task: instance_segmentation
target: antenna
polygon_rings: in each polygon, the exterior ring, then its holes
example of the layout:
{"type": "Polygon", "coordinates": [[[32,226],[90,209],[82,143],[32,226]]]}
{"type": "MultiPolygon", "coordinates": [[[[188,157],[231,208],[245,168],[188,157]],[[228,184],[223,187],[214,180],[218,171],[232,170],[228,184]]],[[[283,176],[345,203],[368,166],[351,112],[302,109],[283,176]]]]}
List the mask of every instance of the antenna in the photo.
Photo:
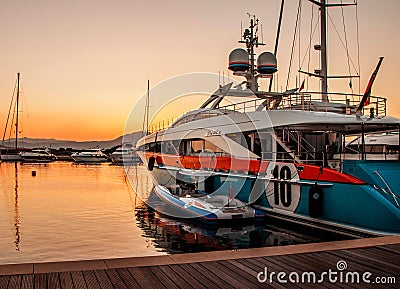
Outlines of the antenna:
{"type": "Polygon", "coordinates": [[[144,115],[143,117],[142,132],[146,132],[145,133],[146,136],[148,133],[148,127],[149,119],[148,121],[149,115],[149,94],[150,82],[148,78],[147,85],[147,93],[145,105],[144,115]],[[146,126],[146,131],[145,128],[145,124],[146,126]]]}
{"type": "Polygon", "coordinates": [[[263,38],[263,28],[262,24],[260,24],[261,36],[261,43],[264,43],[263,38]]]}
{"type": "Polygon", "coordinates": [[[150,81],[148,78],[147,87],[147,102],[146,100],[147,104],[146,117],[146,136],[148,133],[149,117],[149,100],[150,94],[149,96],[150,85],[150,81]]]}

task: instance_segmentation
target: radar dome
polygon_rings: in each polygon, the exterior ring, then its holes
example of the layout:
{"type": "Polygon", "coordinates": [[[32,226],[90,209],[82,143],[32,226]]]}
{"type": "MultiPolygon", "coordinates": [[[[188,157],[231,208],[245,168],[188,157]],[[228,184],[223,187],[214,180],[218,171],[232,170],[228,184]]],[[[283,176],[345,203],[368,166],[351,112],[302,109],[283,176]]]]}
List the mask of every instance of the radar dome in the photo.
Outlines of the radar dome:
{"type": "Polygon", "coordinates": [[[258,56],[257,63],[257,71],[261,74],[265,74],[269,75],[275,73],[277,70],[277,60],[274,54],[270,52],[263,52],[258,56]]]}
{"type": "Polygon", "coordinates": [[[237,48],[232,51],[229,56],[229,64],[228,69],[235,72],[243,72],[249,70],[249,55],[247,51],[241,48],[237,48]]]}

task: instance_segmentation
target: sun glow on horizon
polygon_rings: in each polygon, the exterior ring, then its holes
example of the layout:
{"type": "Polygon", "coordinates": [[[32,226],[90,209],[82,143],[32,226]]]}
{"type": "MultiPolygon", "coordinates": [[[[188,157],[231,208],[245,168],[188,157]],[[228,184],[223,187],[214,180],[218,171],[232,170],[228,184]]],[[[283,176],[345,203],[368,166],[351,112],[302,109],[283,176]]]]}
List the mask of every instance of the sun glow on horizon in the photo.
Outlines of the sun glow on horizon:
{"type": "MultiPolygon", "coordinates": [[[[0,48],[2,59],[0,67],[0,130],[4,127],[17,72],[21,72],[22,91],[26,101],[22,103],[22,114],[28,114],[28,118],[23,119],[21,135],[33,138],[48,138],[83,141],[115,139],[123,134],[133,108],[139,99],[145,95],[149,77],[153,86],[175,77],[200,71],[227,75],[228,55],[232,49],[243,46],[237,42],[241,37],[240,22],[246,27],[248,21],[247,12],[255,14],[263,25],[262,40],[267,45],[258,47],[256,53],[274,50],[276,30],[279,14],[280,0],[231,1],[174,1],[173,10],[170,3],[148,1],[143,2],[120,0],[115,2],[90,0],[74,1],[6,1],[0,11],[0,37],[4,44],[0,48]],[[229,13],[220,13],[229,9],[229,13]]],[[[396,49],[400,44],[397,29],[400,25],[400,0],[386,0],[384,5],[376,0],[362,0],[357,7],[359,26],[355,25],[355,6],[344,9],[349,52],[357,68],[358,31],[360,47],[360,85],[353,80],[354,93],[363,92],[380,55],[386,56],[372,89],[372,94],[387,98],[388,115],[400,118],[400,103],[398,97],[397,79],[399,75],[400,59],[396,49]]],[[[291,54],[298,0],[286,3],[278,52],[278,69],[274,91],[285,90],[291,54]]],[[[330,75],[344,75],[355,71],[351,62],[349,69],[343,44],[337,34],[344,32],[341,9],[330,9],[328,37],[328,67],[330,75]]],[[[319,32],[316,28],[312,42],[307,32],[317,23],[317,9],[311,10],[311,4],[306,1],[302,7],[304,15],[299,26],[305,31],[297,40],[303,44],[300,49],[295,51],[293,63],[311,72],[319,68],[318,53],[311,48],[318,43],[319,32]],[[307,66],[308,59],[305,55],[309,44],[314,62],[307,66]],[[315,16],[311,21],[310,13],[315,16]]],[[[192,108],[197,108],[202,101],[195,99],[179,105],[168,105],[154,117],[153,123],[176,117],[192,108]]],[[[331,79],[329,90],[349,91],[348,79],[331,79]]],[[[305,77],[293,69],[288,88],[295,88],[305,77]]],[[[144,115],[140,112],[135,118],[135,123],[126,132],[141,131],[144,115]]],[[[160,107],[161,99],[150,96],[154,107],[160,107]]],[[[319,86],[318,79],[314,78],[315,87],[319,86]]]]}

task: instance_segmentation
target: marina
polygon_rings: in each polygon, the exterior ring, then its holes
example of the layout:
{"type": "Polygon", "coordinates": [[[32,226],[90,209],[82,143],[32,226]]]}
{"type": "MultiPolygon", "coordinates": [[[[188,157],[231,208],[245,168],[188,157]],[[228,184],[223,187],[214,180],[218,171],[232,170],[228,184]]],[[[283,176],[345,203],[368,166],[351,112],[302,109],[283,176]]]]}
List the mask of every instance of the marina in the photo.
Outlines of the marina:
{"type": "Polygon", "coordinates": [[[0,264],[14,264],[32,262],[74,261],[79,260],[136,257],[258,247],[349,239],[355,237],[312,232],[283,226],[276,222],[248,223],[241,224],[207,225],[194,223],[187,219],[179,219],[163,216],[146,206],[141,197],[151,192],[153,186],[151,177],[143,165],[131,167],[129,173],[137,177],[137,182],[129,184],[124,167],[107,164],[93,165],[79,165],[72,162],[57,161],[45,164],[0,162],[0,264]]]}
{"type": "Polygon", "coordinates": [[[383,9],[372,0],[346,0],[250,1],[203,1],[172,6],[160,3],[98,2],[94,13],[92,0],[82,0],[82,6],[75,3],[46,3],[46,9],[38,10],[39,5],[6,4],[0,22],[13,20],[15,31],[1,30],[1,38],[12,45],[2,47],[5,69],[1,71],[0,93],[12,82],[5,72],[18,71],[9,106],[2,103],[0,116],[6,122],[0,147],[0,289],[25,288],[308,288],[394,288],[400,280],[400,114],[393,77],[398,75],[398,55],[393,55],[393,36],[399,21],[393,11],[400,10],[400,4],[388,0],[383,9]],[[13,51],[28,34],[31,49],[22,54],[13,51]],[[387,19],[376,24],[373,19],[377,14],[387,19]],[[25,15],[16,21],[7,15],[25,15]],[[359,28],[360,18],[368,33],[359,28]],[[369,45],[366,49],[361,46],[361,38],[369,45]],[[31,94],[28,108],[26,94],[31,94]]]}

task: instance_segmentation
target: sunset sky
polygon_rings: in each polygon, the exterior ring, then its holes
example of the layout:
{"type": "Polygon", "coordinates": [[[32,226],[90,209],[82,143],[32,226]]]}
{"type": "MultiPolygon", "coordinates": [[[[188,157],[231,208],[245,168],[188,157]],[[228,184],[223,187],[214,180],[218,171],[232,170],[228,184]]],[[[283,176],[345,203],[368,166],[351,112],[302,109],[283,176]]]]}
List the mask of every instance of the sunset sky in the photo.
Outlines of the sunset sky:
{"type": "MultiPolygon", "coordinates": [[[[0,100],[0,127],[3,132],[17,72],[21,73],[24,116],[23,135],[29,137],[83,140],[98,140],[111,139],[121,135],[130,112],[139,98],[146,94],[148,77],[152,87],[169,78],[193,72],[226,73],[229,52],[239,46],[240,22],[246,27],[249,20],[247,13],[255,14],[263,26],[263,39],[267,45],[256,51],[273,50],[280,4],[280,0],[237,1],[233,0],[174,1],[96,0],[18,0],[12,1],[0,0],[0,100]]],[[[358,10],[362,93],[380,55],[385,57],[373,89],[373,94],[388,97],[388,114],[400,117],[400,98],[397,91],[400,66],[400,38],[398,32],[400,25],[400,0],[359,0],[358,10]]],[[[286,0],[281,37],[278,54],[279,83],[278,90],[285,87],[297,9],[298,0],[286,0]]],[[[341,8],[330,8],[330,16],[335,26],[330,25],[329,36],[329,71],[336,75],[348,74],[346,53],[336,36],[335,27],[339,32],[343,32],[341,8]]],[[[357,64],[355,7],[344,10],[349,51],[353,61],[357,64]]],[[[311,4],[303,0],[301,26],[306,31],[301,33],[301,40],[308,41],[310,26],[311,4]]],[[[333,80],[329,90],[342,89],[348,92],[348,80],[344,82],[333,80]]],[[[171,111],[170,118],[178,115],[181,111],[171,111]]],[[[358,83],[354,81],[354,92],[358,93],[358,83]]],[[[306,49],[303,45],[300,58],[304,57],[306,49]]],[[[292,77],[290,88],[297,86],[292,77]]],[[[333,0],[329,3],[340,3],[340,0],[333,0]]],[[[314,18],[318,14],[314,7],[314,18]]],[[[312,44],[319,42],[314,38],[312,44]]],[[[354,3],[348,0],[343,3],[354,3]]],[[[310,69],[319,68],[314,65],[310,69]]]]}

